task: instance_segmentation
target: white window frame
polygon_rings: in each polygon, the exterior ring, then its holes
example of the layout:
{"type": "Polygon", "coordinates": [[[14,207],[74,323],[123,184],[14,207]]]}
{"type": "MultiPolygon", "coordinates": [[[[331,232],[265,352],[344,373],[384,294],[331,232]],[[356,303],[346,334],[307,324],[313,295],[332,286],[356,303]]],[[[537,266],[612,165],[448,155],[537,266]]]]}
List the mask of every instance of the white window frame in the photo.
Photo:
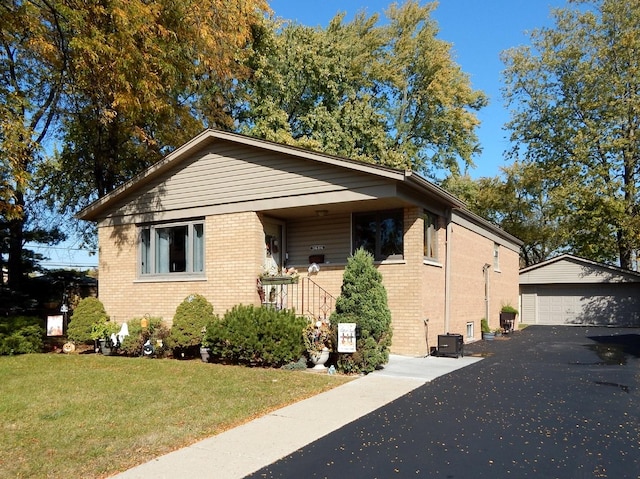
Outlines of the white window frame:
{"type": "MultiPolygon", "coordinates": [[[[203,219],[185,221],[142,225],[139,226],[139,238],[138,273],[140,278],[165,277],[203,277],[205,273],[205,223],[203,219]],[[171,230],[175,228],[186,228],[184,260],[184,268],[178,269],[174,262],[173,268],[168,255],[166,259],[169,261],[166,268],[159,267],[161,250],[159,238],[162,230],[171,230]]],[[[164,253],[169,254],[169,250],[164,253]]]]}
{"type": "Polygon", "coordinates": [[[498,243],[494,243],[493,252],[493,267],[495,271],[500,271],[500,246],[498,243]]]}
{"type": "Polygon", "coordinates": [[[473,339],[474,337],[474,322],[467,322],[466,325],[466,335],[467,339],[473,339]]]}

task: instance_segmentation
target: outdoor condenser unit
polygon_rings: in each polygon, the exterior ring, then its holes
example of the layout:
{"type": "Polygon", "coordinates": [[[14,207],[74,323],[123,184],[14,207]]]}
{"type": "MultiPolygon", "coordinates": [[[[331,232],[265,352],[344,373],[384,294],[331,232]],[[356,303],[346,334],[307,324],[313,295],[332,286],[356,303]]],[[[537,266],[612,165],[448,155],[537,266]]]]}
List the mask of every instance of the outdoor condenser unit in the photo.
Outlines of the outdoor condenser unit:
{"type": "Polygon", "coordinates": [[[437,352],[438,356],[451,356],[460,357],[464,356],[463,351],[464,346],[463,337],[461,334],[454,334],[448,333],[444,335],[438,335],[438,345],[437,352]]]}

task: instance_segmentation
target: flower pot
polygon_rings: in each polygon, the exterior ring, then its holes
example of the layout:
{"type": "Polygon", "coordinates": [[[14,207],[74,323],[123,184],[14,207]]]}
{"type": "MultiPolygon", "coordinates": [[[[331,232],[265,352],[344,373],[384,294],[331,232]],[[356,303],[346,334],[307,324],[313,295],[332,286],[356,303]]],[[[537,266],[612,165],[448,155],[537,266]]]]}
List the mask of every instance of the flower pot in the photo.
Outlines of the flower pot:
{"type": "Polygon", "coordinates": [[[329,349],[325,347],[322,351],[318,351],[310,352],[310,359],[314,366],[312,369],[325,369],[325,363],[328,361],[330,353],[329,349]]]}
{"type": "Polygon", "coordinates": [[[495,333],[493,332],[483,332],[482,334],[482,338],[489,341],[494,340],[495,336],[495,333]]]}
{"type": "Polygon", "coordinates": [[[511,312],[500,312],[500,325],[506,332],[513,331],[514,327],[515,320],[517,313],[511,312]]]}
{"type": "Polygon", "coordinates": [[[115,348],[112,348],[112,344],[110,340],[104,339],[100,339],[99,342],[100,350],[103,355],[108,356],[112,355],[114,351],[115,348]]]}

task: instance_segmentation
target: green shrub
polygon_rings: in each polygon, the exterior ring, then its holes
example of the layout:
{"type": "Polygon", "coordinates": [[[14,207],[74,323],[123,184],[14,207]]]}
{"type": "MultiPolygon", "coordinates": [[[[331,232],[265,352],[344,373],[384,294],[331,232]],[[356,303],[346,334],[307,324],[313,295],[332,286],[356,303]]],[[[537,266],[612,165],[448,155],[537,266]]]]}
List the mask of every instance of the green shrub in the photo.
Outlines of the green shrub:
{"type": "Polygon", "coordinates": [[[491,332],[488,322],[486,318],[482,318],[481,321],[481,332],[483,333],[487,333],[491,332]]]}
{"type": "Polygon", "coordinates": [[[282,369],[287,370],[306,370],[308,361],[306,357],[301,357],[295,362],[291,362],[286,364],[282,366],[282,369]]]}
{"type": "Polygon", "coordinates": [[[109,326],[109,318],[102,303],[99,299],[92,297],[88,297],[79,301],[71,316],[67,331],[67,336],[70,341],[81,343],[88,343],[94,340],[102,338],[110,330],[109,326]]]}
{"type": "Polygon", "coordinates": [[[340,372],[351,373],[368,373],[388,362],[392,335],[391,324],[391,314],[388,307],[386,290],[382,282],[382,276],[373,263],[373,256],[363,249],[359,249],[349,259],[343,275],[343,282],[340,295],[336,300],[336,310],[331,317],[332,335],[333,340],[337,342],[337,326],[339,322],[356,323],[359,334],[356,344],[357,348],[356,353],[338,353],[336,367],[340,372]]]}
{"type": "Polygon", "coordinates": [[[46,332],[43,321],[39,318],[26,316],[4,317],[0,322],[0,355],[8,355],[34,353],[38,353],[42,351],[43,347],[43,339],[46,332]]]}
{"type": "Polygon", "coordinates": [[[127,322],[129,334],[123,341],[120,350],[124,355],[135,357],[145,355],[143,350],[145,344],[148,340],[153,349],[153,356],[160,357],[164,356],[167,350],[167,338],[169,335],[169,329],[160,317],[150,317],[144,318],[147,322],[147,326],[143,329],[142,324],[142,318],[134,318],[127,322]]]}
{"type": "Polygon", "coordinates": [[[305,351],[302,335],[303,330],[307,324],[307,320],[301,317],[297,317],[293,311],[289,310],[278,311],[272,308],[256,307],[252,305],[237,305],[225,314],[219,322],[213,324],[207,329],[205,341],[215,359],[241,364],[278,367],[289,363],[298,361],[305,351]]]}
{"type": "Polygon", "coordinates": [[[212,304],[203,296],[198,294],[192,294],[187,297],[178,307],[174,316],[172,325],[168,339],[168,346],[174,350],[175,357],[196,357],[199,353],[199,347],[203,340],[204,332],[210,323],[216,322],[217,317],[214,313],[212,304]]]}
{"type": "Polygon", "coordinates": [[[501,312],[505,313],[509,313],[517,315],[518,314],[518,310],[510,304],[508,303],[501,307],[501,312]]]}

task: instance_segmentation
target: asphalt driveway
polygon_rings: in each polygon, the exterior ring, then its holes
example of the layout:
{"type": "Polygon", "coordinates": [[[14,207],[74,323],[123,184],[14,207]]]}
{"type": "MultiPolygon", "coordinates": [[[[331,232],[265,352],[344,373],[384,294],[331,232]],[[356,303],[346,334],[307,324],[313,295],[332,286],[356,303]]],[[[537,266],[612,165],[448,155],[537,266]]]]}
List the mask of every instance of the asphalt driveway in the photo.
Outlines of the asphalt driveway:
{"type": "MultiPolygon", "coordinates": [[[[391,403],[357,420],[249,476],[253,478],[454,478],[640,478],[640,329],[532,326],[505,339],[474,343],[465,347],[465,355],[482,355],[485,359],[432,381],[391,403]]],[[[317,416],[331,415],[331,408],[317,410],[317,416]]],[[[309,427],[313,427],[315,417],[309,417],[309,427]]]]}

